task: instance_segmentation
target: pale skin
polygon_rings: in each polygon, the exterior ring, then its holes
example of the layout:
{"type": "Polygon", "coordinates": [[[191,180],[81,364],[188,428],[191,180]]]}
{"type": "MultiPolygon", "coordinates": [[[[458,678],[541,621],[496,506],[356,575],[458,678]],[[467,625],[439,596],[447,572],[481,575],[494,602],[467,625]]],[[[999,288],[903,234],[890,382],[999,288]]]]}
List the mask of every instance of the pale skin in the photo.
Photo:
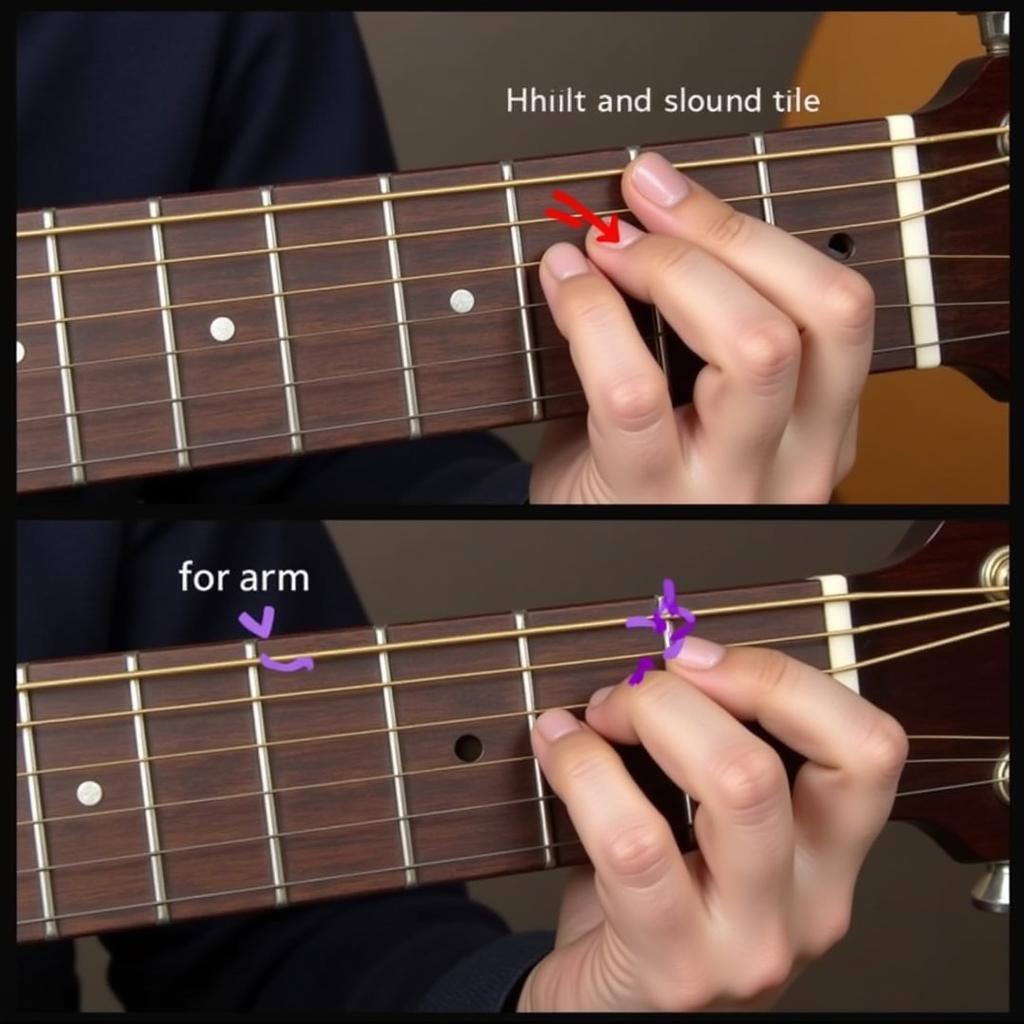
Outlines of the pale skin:
{"type": "Polygon", "coordinates": [[[897,721],[832,678],[777,651],[748,647],[727,649],[692,635],[665,671],[649,671],[638,686],[623,683],[597,691],[585,711],[585,724],[561,708],[541,714],[532,733],[533,749],[554,792],[564,802],[593,867],[575,869],[563,896],[555,947],[528,975],[517,1006],[520,1011],[637,1011],[762,1010],[770,1007],[799,970],[833,946],[848,930],[855,883],[866,854],[888,818],[907,751],[907,737],[897,721]],[[642,745],[672,780],[699,802],[693,823],[698,849],[682,854],[666,822],[636,785],[609,742],[642,745]],[[778,754],[742,723],[753,720],[806,759],[791,788],[778,754]]]}
{"type": "Polygon", "coordinates": [[[790,234],[737,211],[651,152],[639,156],[624,171],[621,193],[645,231],[621,221],[619,243],[598,242],[596,228],[586,234],[586,255],[568,242],[552,246],[541,260],[540,281],[556,324],[566,338],[589,405],[585,420],[556,421],[547,429],[530,483],[531,503],[825,502],[853,464],[856,452],[857,409],[872,353],[875,297],[866,278],[790,234]],[[667,322],[708,365],[699,373],[692,404],[673,409],[665,376],[638,331],[620,293],[654,304],[667,322]]]}

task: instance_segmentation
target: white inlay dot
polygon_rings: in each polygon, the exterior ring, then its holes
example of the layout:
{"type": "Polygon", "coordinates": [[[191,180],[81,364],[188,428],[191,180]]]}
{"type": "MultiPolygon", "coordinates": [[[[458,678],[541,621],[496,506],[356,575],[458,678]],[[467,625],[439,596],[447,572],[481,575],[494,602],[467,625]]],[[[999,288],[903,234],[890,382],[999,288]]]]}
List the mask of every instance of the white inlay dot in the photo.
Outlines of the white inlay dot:
{"type": "Polygon", "coordinates": [[[234,323],[230,318],[221,316],[216,318],[211,322],[209,330],[213,339],[219,342],[227,341],[232,339],[235,333],[236,328],[234,323]]]}
{"type": "Polygon", "coordinates": [[[451,294],[449,302],[452,309],[458,313],[466,313],[472,310],[475,304],[475,297],[471,291],[464,289],[458,289],[451,294]]]}
{"type": "Polygon", "coordinates": [[[20,363],[24,360],[26,352],[24,345],[20,341],[16,340],[16,363],[20,363]]]}
{"type": "Polygon", "coordinates": [[[77,789],[76,794],[80,803],[86,806],[95,806],[100,802],[103,796],[103,791],[101,786],[98,782],[91,780],[80,783],[77,789]]]}

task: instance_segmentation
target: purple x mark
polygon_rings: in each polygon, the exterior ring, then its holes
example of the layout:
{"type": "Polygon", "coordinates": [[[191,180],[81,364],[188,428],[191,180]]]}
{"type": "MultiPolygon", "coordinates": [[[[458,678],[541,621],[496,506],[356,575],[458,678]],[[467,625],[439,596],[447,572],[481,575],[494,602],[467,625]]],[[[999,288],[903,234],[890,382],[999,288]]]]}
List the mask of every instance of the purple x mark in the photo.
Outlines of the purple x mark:
{"type": "MultiPolygon", "coordinates": [[[[672,631],[663,657],[667,660],[677,657],[687,636],[693,631],[696,621],[696,616],[678,603],[675,586],[671,579],[664,579],[663,584],[663,593],[659,597],[657,607],[651,616],[633,616],[626,619],[626,628],[647,628],[663,635],[669,628],[669,617],[681,618],[684,623],[672,631]]],[[[629,678],[629,684],[635,686],[642,682],[646,672],[654,667],[654,660],[648,656],[640,659],[633,673],[629,678]]]]}

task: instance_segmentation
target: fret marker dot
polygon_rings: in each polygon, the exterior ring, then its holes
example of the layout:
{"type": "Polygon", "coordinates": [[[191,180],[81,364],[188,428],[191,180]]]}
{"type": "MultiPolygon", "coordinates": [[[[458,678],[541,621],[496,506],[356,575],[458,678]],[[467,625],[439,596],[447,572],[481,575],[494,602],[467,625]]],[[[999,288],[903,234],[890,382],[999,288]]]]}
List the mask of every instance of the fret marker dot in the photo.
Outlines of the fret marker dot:
{"type": "Polygon", "coordinates": [[[101,785],[95,781],[90,780],[80,783],[77,789],[76,794],[78,799],[81,804],[89,807],[97,805],[102,799],[103,795],[103,791],[101,785]]]}
{"type": "Polygon", "coordinates": [[[213,339],[219,342],[228,341],[232,339],[235,333],[235,324],[230,318],[221,316],[216,318],[211,322],[209,330],[213,339]]]}
{"type": "Polygon", "coordinates": [[[24,360],[26,352],[24,345],[21,342],[16,340],[16,363],[20,363],[24,360]]]}
{"type": "Polygon", "coordinates": [[[472,310],[475,304],[475,298],[472,292],[465,289],[458,289],[451,294],[449,302],[451,307],[457,313],[466,313],[472,310]]]}

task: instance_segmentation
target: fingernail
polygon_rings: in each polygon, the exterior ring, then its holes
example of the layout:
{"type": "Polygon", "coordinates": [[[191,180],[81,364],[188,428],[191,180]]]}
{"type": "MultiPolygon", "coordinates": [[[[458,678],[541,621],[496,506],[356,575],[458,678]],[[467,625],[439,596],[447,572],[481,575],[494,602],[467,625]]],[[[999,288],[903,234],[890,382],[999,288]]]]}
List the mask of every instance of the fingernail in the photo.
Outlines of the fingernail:
{"type": "Polygon", "coordinates": [[[726,648],[714,642],[691,635],[684,640],[681,649],[674,662],[685,667],[697,669],[711,669],[720,663],[726,654],[726,648]]]}
{"type": "Polygon", "coordinates": [[[535,728],[548,743],[552,743],[572,732],[582,728],[578,719],[569,711],[562,709],[552,709],[541,714],[536,720],[535,728]]]}
{"type": "Polygon", "coordinates": [[[615,688],[613,684],[596,690],[592,695],[589,701],[588,707],[592,709],[602,703],[608,698],[615,688]]]}
{"type": "Polygon", "coordinates": [[[583,253],[574,245],[567,243],[558,243],[546,252],[543,258],[545,265],[551,274],[558,280],[564,280],[585,273],[589,270],[589,266],[583,253]]]}
{"type": "Polygon", "coordinates": [[[632,179],[637,189],[645,198],[662,207],[672,207],[681,201],[690,191],[689,182],[666,159],[656,152],[648,152],[639,157],[632,167],[632,179]]]}
{"type": "MultiPolygon", "coordinates": [[[[645,233],[624,220],[618,220],[618,242],[608,242],[598,238],[597,243],[599,248],[622,249],[632,244],[643,236],[645,233]]],[[[598,235],[597,228],[591,228],[589,232],[593,235],[598,235]]]]}

